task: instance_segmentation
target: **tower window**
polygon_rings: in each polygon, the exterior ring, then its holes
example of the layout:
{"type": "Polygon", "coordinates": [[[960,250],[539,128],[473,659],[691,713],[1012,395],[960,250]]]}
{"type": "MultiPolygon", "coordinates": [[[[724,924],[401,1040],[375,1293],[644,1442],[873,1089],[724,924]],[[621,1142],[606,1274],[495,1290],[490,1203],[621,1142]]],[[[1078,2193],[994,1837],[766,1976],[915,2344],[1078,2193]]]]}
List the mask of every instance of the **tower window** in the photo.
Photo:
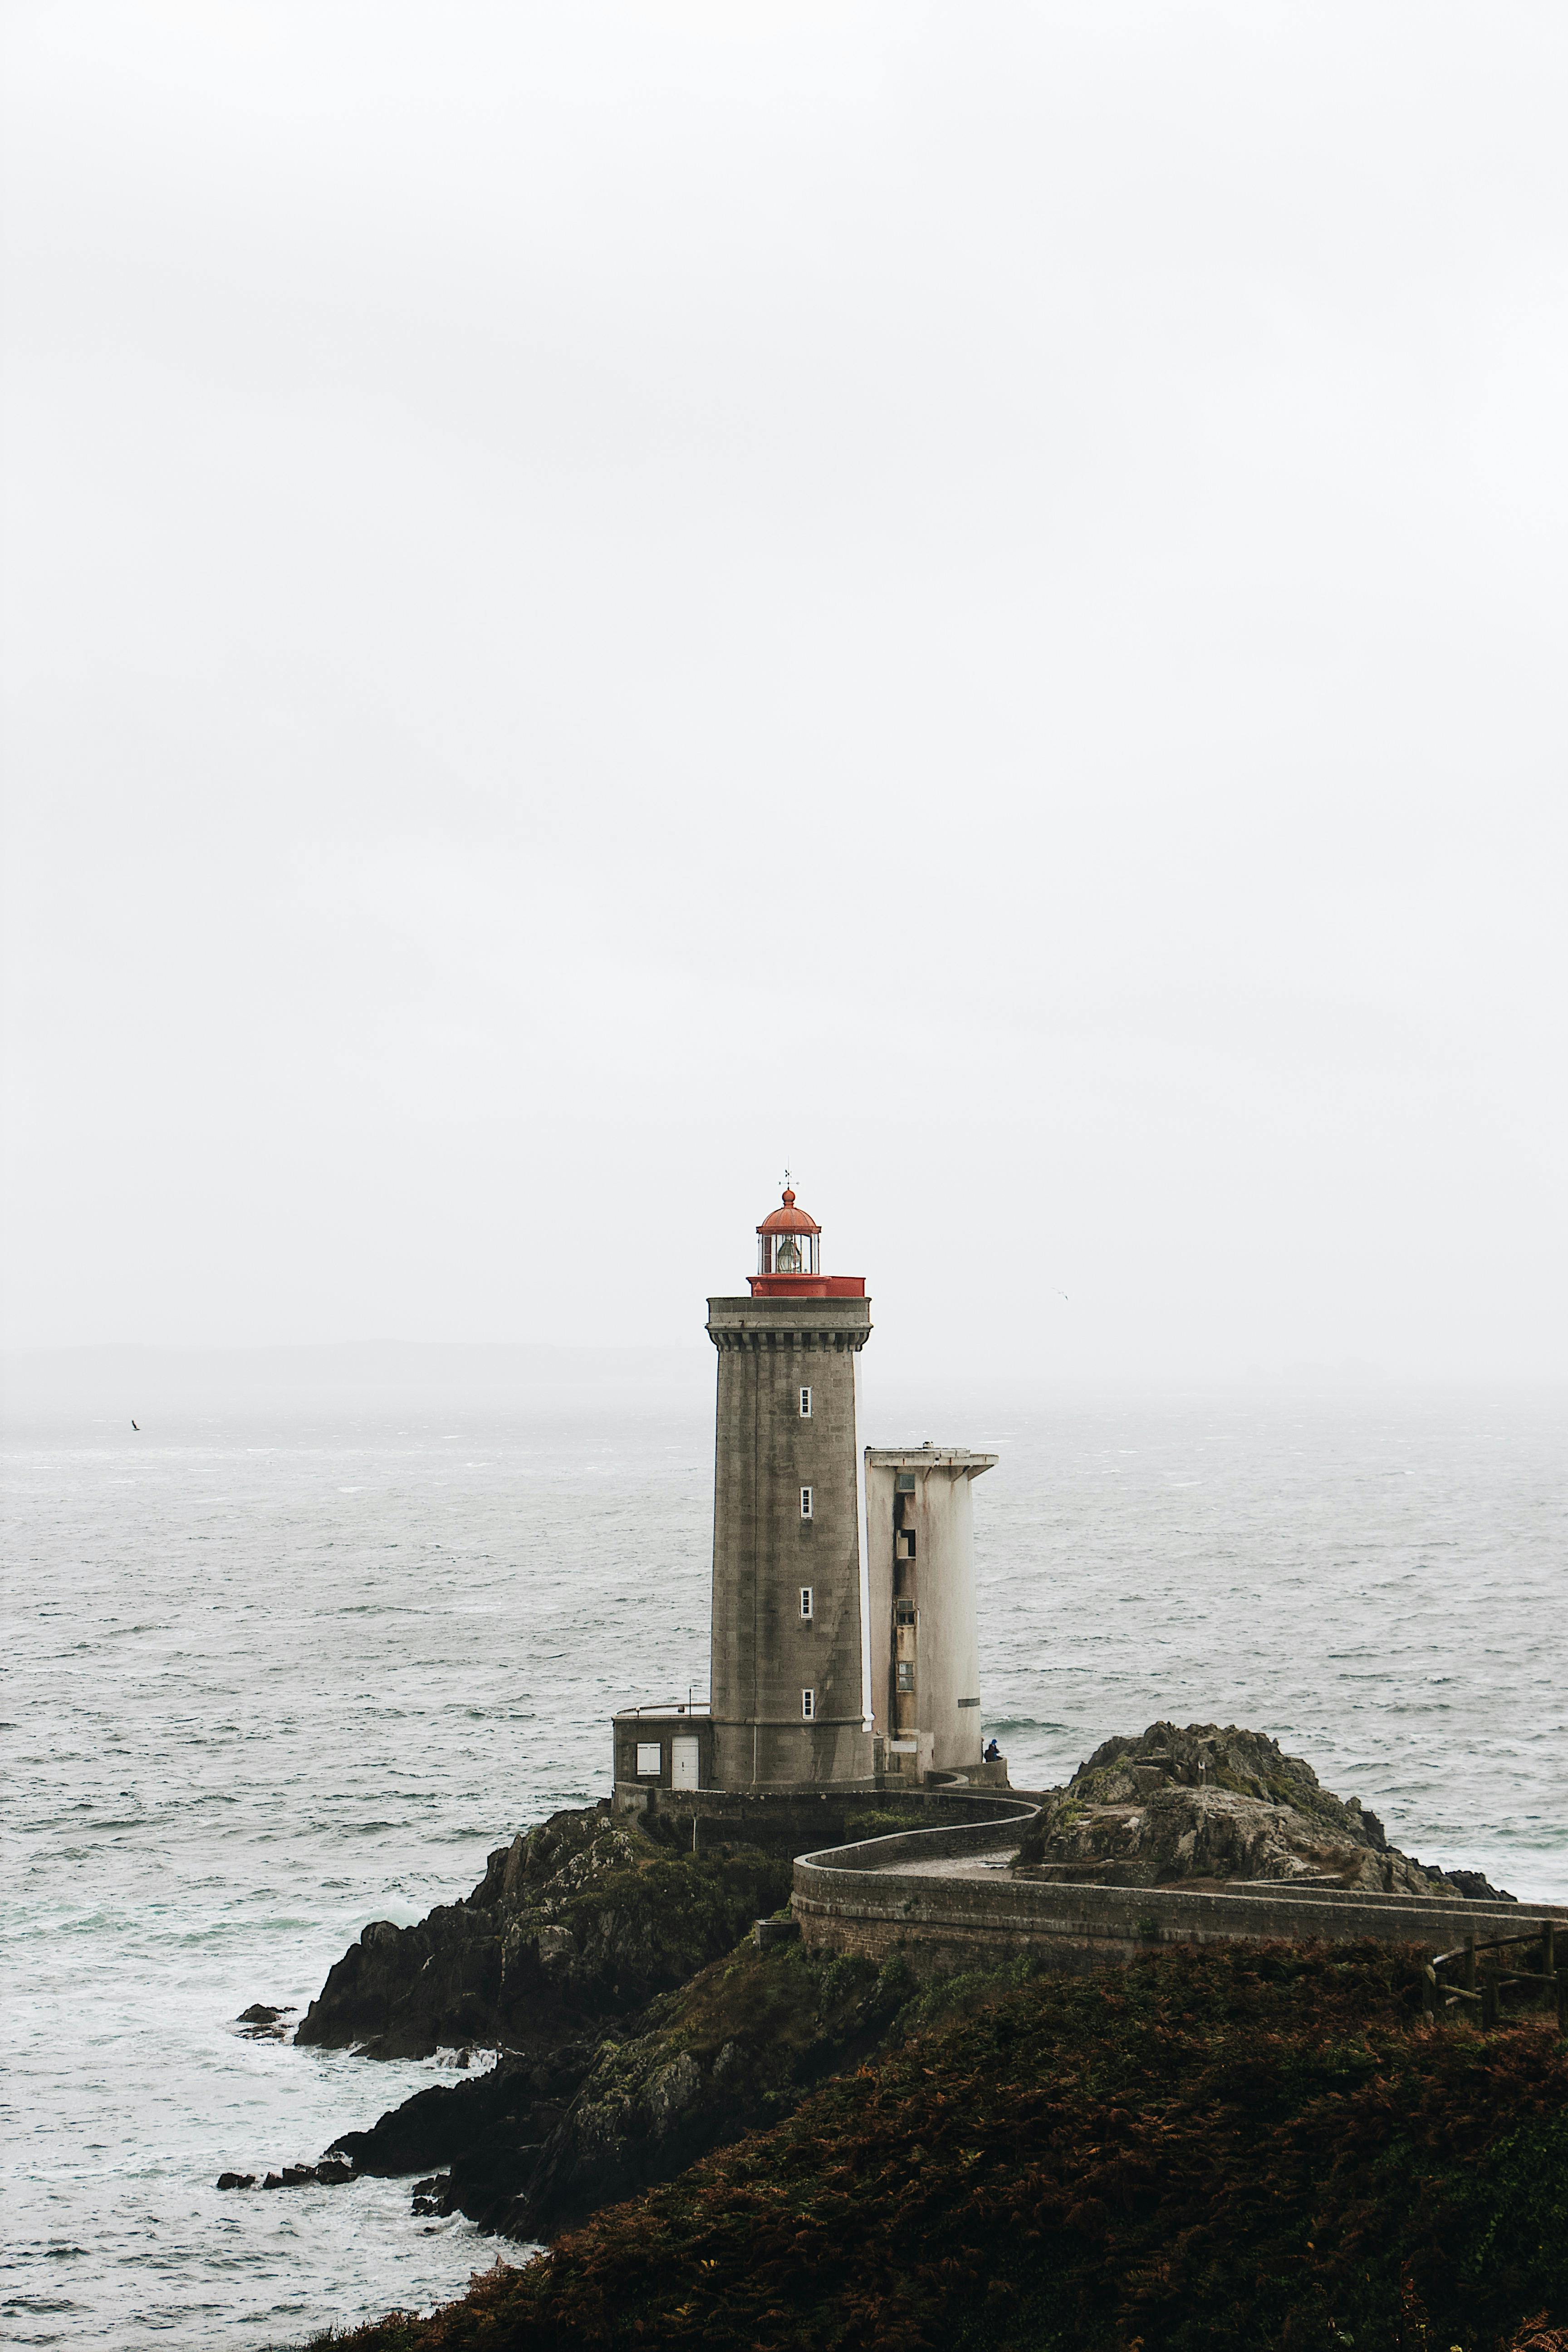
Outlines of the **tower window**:
{"type": "Polygon", "coordinates": [[[914,1666],[911,1661],[898,1661],[897,1665],[897,1689],[902,1693],[911,1693],[914,1688],[914,1666]]]}
{"type": "Polygon", "coordinates": [[[814,1588],[807,1586],[800,1588],[800,1615],[803,1622],[813,1622],[815,1613],[814,1596],[814,1588]]]}
{"type": "Polygon", "coordinates": [[[802,1713],[803,1720],[811,1721],[815,1719],[816,1696],[815,1688],[805,1688],[802,1692],[802,1713]]]}
{"type": "Polygon", "coordinates": [[[814,1488],[809,1486],[803,1486],[800,1490],[800,1514],[803,1521],[811,1521],[814,1517],[814,1488]]]}
{"type": "Polygon", "coordinates": [[[813,1412],[813,1392],[811,1387],[804,1386],[799,1390],[799,1410],[801,1418],[811,1418],[813,1412]]]}

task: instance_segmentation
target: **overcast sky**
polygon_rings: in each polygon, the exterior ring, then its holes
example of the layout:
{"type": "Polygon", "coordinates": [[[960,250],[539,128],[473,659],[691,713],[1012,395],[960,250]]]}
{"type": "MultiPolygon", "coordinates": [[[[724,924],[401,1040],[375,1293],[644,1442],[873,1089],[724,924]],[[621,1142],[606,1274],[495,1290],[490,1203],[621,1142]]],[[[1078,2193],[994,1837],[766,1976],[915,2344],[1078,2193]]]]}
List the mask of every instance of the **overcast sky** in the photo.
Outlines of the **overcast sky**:
{"type": "Polygon", "coordinates": [[[836,1270],[867,1273],[890,1365],[1167,1375],[1363,1360],[1391,1373],[1531,1375],[1565,1370],[1564,572],[1568,533],[1568,13],[1543,5],[846,0],[10,0],[8,25],[6,1329],[11,1343],[700,1339],[704,1294],[740,1288],[787,1161],[836,1270]]]}

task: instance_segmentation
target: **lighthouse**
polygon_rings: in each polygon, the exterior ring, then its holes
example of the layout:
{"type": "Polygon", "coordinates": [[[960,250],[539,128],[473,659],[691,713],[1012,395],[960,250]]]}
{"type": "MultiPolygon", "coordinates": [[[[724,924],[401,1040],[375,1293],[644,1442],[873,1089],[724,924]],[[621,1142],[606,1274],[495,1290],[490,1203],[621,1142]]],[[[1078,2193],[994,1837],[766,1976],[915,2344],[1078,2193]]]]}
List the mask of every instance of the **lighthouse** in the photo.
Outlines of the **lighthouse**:
{"type": "Polygon", "coordinates": [[[624,1812],[700,1801],[700,1792],[767,1793],[881,1786],[1006,1785],[1005,1759],[984,1748],[977,1647],[971,1486],[998,1458],[955,1446],[862,1447],[859,1435],[858,1360],[873,1331],[864,1277],[824,1272],[821,1231],[786,1183],[780,1204],[756,1227],[757,1260],[745,1294],[710,1297],[706,1328],[717,1356],[710,1696],[621,1708],[614,1717],[615,1806],[624,1812]]]}
{"type": "Polygon", "coordinates": [[[715,1782],[725,1789],[779,1788],[870,1779],[873,1769],[869,1654],[867,1642],[864,1486],[858,1439],[858,1360],[872,1330],[864,1277],[823,1273],[820,1229],[786,1186],[781,1203],[757,1228],[757,1268],[745,1297],[710,1297],[706,1328],[718,1353],[712,1584],[710,1705],[715,1782]]]}

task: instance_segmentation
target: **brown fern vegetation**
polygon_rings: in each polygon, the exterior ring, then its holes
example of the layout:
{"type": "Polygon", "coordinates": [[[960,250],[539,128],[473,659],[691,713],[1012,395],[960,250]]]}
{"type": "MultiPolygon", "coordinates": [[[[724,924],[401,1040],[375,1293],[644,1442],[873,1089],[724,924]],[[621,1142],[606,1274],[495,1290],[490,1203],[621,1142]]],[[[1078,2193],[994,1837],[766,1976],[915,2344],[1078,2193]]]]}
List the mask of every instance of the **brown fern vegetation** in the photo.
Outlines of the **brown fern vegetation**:
{"type": "Polygon", "coordinates": [[[424,2320],[399,2315],[331,2341],[371,2352],[1490,2352],[1556,2346],[1568,2311],[1568,2050],[1550,2019],[1523,2017],[1491,2033],[1418,2022],[1415,1954],[1370,1946],[1167,1952],[1095,1979],[960,1980],[920,2002],[900,2045],[814,2094],[787,2121],[697,2164],[673,2182],[597,2216],[532,2263],[478,2278],[467,2297],[424,2320]]]}

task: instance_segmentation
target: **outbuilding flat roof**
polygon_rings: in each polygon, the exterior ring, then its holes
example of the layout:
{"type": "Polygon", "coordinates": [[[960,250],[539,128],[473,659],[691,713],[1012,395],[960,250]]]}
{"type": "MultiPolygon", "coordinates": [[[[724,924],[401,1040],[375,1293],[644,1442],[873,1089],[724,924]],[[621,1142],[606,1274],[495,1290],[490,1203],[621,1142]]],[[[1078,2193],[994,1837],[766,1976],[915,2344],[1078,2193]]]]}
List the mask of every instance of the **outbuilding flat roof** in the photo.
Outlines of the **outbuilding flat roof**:
{"type": "Polygon", "coordinates": [[[918,1447],[894,1448],[866,1447],[865,1454],[868,1465],[902,1470],[915,1470],[940,1467],[966,1470],[971,1475],[979,1475],[997,1463],[1000,1457],[996,1454],[977,1453],[960,1447],[924,1445],[918,1447]]]}

